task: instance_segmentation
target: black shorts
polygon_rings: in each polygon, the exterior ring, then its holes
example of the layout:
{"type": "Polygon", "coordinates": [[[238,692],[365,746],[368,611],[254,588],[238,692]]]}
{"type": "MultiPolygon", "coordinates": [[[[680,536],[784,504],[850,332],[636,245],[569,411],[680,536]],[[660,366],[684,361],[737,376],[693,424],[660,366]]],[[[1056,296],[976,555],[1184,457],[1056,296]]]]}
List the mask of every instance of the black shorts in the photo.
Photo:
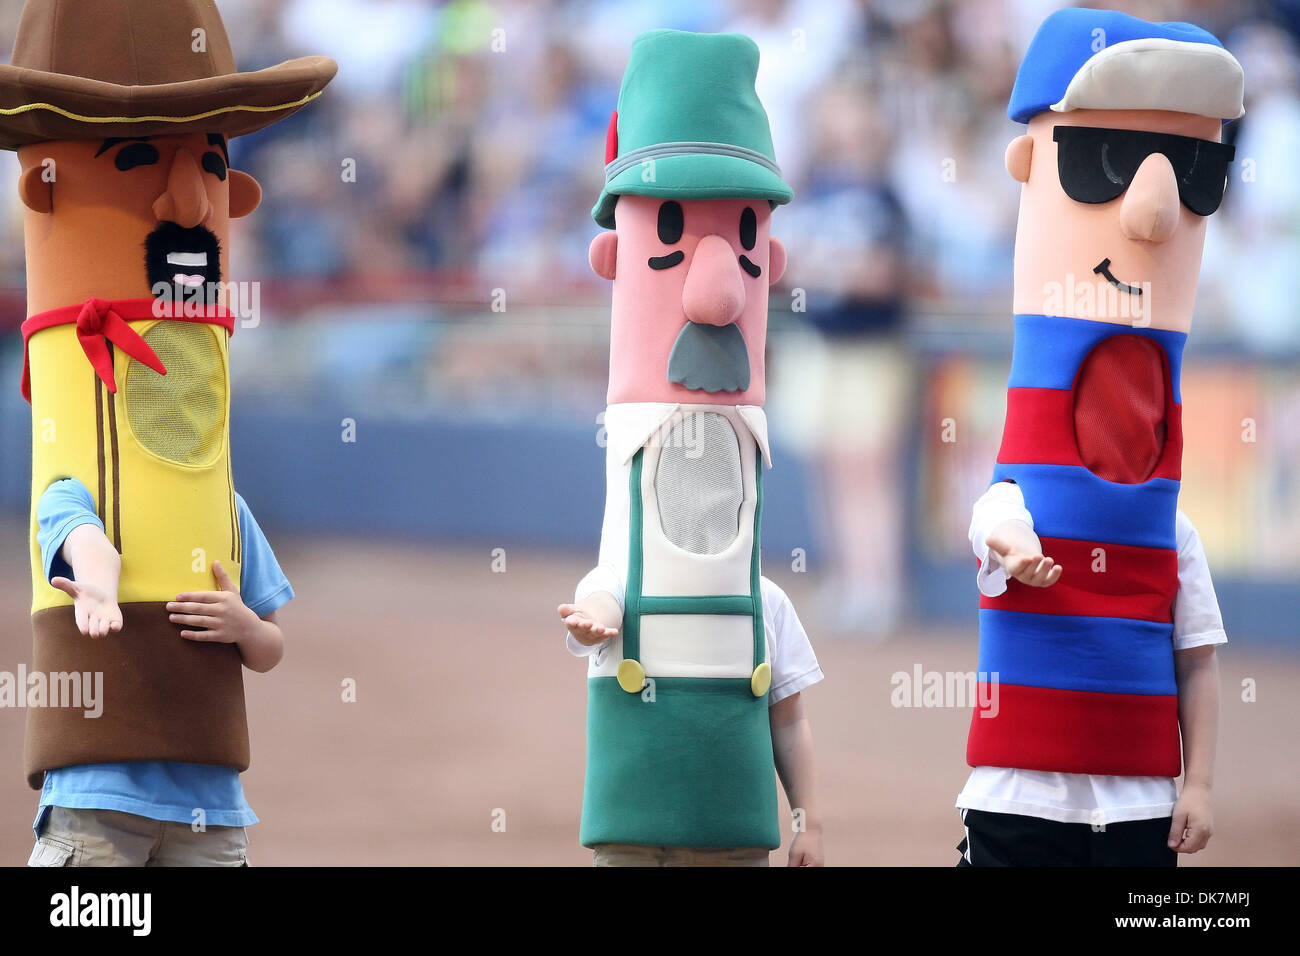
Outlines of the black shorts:
{"type": "Polygon", "coordinates": [[[1168,817],[1108,824],[1100,828],[1084,823],[1065,823],[1024,815],[970,810],[961,810],[967,836],[956,848],[962,855],[957,867],[981,866],[1177,867],[1177,855],[1167,844],[1172,818],[1168,817]]]}

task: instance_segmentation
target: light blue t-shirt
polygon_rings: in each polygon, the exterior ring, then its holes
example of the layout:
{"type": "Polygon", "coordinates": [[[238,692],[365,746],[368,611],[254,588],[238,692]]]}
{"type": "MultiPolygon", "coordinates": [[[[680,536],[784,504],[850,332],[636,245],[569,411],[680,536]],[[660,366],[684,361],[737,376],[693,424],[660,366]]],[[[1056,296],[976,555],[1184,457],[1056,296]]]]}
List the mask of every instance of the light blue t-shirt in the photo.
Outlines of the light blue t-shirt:
{"type": "MultiPolygon", "coordinates": [[[[171,762],[132,761],[66,767],[47,771],[34,828],[38,836],[49,807],[116,810],[163,821],[194,823],[196,809],[202,809],[206,826],[249,826],[259,821],[246,800],[238,771],[231,767],[171,762]]],[[[38,540],[46,580],[56,576],[72,577],[72,571],[60,553],[69,532],[83,524],[93,524],[104,530],[89,490],[78,479],[64,479],[50,484],[37,504],[38,540]]],[[[243,601],[260,617],[266,617],[295,596],[267,541],[241,496],[236,495],[242,552],[240,590],[243,601]]]]}

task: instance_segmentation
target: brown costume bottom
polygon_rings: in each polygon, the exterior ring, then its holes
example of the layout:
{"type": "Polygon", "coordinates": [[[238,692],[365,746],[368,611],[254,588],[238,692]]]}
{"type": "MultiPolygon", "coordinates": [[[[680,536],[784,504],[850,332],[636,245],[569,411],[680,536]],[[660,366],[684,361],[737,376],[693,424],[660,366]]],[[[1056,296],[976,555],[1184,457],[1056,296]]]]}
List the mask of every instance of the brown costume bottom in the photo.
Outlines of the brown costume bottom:
{"type": "Polygon", "coordinates": [[[78,632],[72,607],[49,608],[33,614],[34,644],[33,671],[49,675],[61,672],[102,673],[102,714],[87,718],[84,707],[29,707],[26,726],[25,771],[30,787],[40,789],[45,771],[79,764],[145,760],[224,765],[243,771],[249,766],[250,752],[245,709],[241,657],[236,645],[194,642],[180,637],[180,628],[169,621],[164,602],[123,604],[123,630],[104,638],[92,639],[78,632]]]}

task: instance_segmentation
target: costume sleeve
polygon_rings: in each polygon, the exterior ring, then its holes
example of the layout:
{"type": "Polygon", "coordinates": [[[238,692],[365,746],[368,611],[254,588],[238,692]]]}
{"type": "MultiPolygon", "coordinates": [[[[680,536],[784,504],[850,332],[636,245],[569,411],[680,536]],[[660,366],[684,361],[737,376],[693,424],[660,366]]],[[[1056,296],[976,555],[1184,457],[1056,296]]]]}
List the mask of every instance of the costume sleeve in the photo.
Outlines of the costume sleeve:
{"type": "Polygon", "coordinates": [[[84,524],[93,524],[103,532],[105,526],[97,515],[93,498],[83,483],[74,478],[66,478],[52,483],[41,495],[37,509],[38,530],[37,539],[41,554],[42,568],[47,581],[56,576],[73,578],[72,568],[62,556],[61,549],[71,531],[84,524]]]}
{"type": "Polygon", "coordinates": [[[791,602],[783,590],[764,576],[761,581],[764,621],[768,633],[772,672],[772,682],[769,694],[769,707],[824,679],[824,675],[806,633],[791,602]]]}
{"type": "Polygon", "coordinates": [[[1008,576],[997,554],[989,549],[986,543],[989,534],[999,525],[1008,520],[1020,520],[1033,529],[1033,519],[1025,506],[1022,490],[1014,482],[1002,481],[992,485],[974,504],[968,535],[974,554],[981,560],[977,576],[977,586],[981,594],[994,598],[1006,592],[1008,576]]]}
{"type": "Polygon", "coordinates": [[[260,619],[265,617],[284,605],[295,596],[292,586],[283,573],[274,553],[243,498],[236,494],[242,554],[240,586],[240,598],[260,619]]]}
{"type": "Polygon", "coordinates": [[[1227,639],[1204,548],[1196,528],[1183,512],[1177,511],[1178,590],[1174,606],[1173,646],[1176,651],[1200,646],[1226,643],[1227,639]]]}

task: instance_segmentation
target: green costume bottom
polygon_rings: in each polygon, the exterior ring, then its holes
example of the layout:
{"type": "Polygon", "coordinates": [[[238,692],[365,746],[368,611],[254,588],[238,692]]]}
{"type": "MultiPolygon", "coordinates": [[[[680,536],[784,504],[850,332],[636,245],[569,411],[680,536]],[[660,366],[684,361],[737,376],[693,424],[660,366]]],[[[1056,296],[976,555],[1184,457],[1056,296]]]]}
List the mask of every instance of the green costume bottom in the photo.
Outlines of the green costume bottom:
{"type": "Polygon", "coordinates": [[[780,847],[776,790],[767,696],[755,697],[745,679],[654,678],[640,694],[627,694],[613,677],[588,678],[587,767],[580,838],[584,846],[613,843],[702,848],[780,847]]]}

